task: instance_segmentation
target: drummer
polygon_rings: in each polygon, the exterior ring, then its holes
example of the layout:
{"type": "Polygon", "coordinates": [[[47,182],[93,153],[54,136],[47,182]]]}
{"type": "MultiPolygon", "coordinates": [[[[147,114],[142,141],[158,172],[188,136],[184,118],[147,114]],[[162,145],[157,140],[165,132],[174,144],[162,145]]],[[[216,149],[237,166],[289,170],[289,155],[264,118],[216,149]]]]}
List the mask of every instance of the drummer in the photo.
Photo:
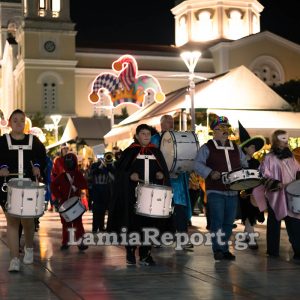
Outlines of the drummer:
{"type": "MultiPolygon", "coordinates": [[[[170,178],[171,184],[173,191],[173,198],[172,200],[174,208],[174,212],[172,216],[172,223],[173,231],[180,233],[188,233],[188,225],[190,221],[192,216],[192,212],[190,196],[189,189],[189,181],[190,173],[181,171],[179,172],[170,174],[170,178]]],[[[165,131],[174,131],[174,121],[172,115],[163,115],[160,120],[161,131],[162,135],[165,131]]],[[[184,245],[174,248],[177,250],[190,250],[193,248],[193,244],[189,242],[184,245]]],[[[161,139],[160,135],[156,134],[151,139],[159,148],[161,139]]],[[[165,229],[166,231],[170,227],[169,224],[166,224],[165,229]]]]}
{"type": "Polygon", "coordinates": [[[231,236],[233,224],[236,214],[238,199],[238,192],[229,190],[222,182],[222,173],[227,172],[244,167],[248,167],[245,154],[241,150],[234,141],[229,140],[229,135],[231,131],[228,119],[224,116],[216,116],[211,123],[210,127],[213,132],[213,139],[201,146],[195,159],[195,170],[199,175],[205,179],[207,198],[207,203],[210,221],[210,232],[214,234],[220,233],[225,234],[222,238],[222,243],[218,243],[218,239],[212,235],[212,248],[215,260],[235,260],[235,255],[230,252],[228,242],[231,236]]]}
{"type": "MultiPolygon", "coordinates": [[[[244,225],[245,240],[249,243],[249,249],[256,250],[258,249],[258,245],[255,239],[250,239],[248,235],[254,233],[254,226],[258,220],[261,224],[265,220],[264,216],[264,212],[260,212],[258,208],[254,206],[252,201],[253,197],[252,193],[252,189],[248,189],[240,192],[239,199],[241,214],[242,221],[244,225]]],[[[259,160],[253,157],[254,153],[262,149],[265,144],[265,140],[263,136],[253,136],[252,139],[247,131],[240,122],[238,122],[239,126],[240,147],[246,155],[248,163],[248,168],[258,170],[260,164],[259,160]]]]}
{"type": "MultiPolygon", "coordinates": [[[[54,179],[51,183],[51,190],[56,199],[58,199],[59,205],[63,204],[65,202],[70,198],[76,196],[80,199],[81,193],[82,190],[87,189],[87,182],[82,173],[78,167],[78,163],[77,156],[73,153],[67,153],[63,158],[63,167],[64,171],[54,179]]],[[[70,222],[66,221],[63,216],[60,215],[62,226],[62,244],[60,248],[63,252],[64,251],[69,249],[69,234],[68,229],[73,227],[75,230],[75,237],[77,241],[83,236],[85,232],[82,221],[82,216],[77,217],[77,218],[70,222]]],[[[78,246],[79,251],[83,251],[89,247],[82,242],[78,246]]]]}
{"type": "MultiPolygon", "coordinates": [[[[13,111],[9,119],[9,125],[11,128],[11,132],[0,137],[0,166],[1,186],[3,186],[4,180],[8,181],[12,177],[11,174],[13,174],[20,179],[24,177],[33,179],[34,181],[37,177],[40,181],[44,176],[41,171],[45,169],[46,161],[46,151],[44,146],[36,136],[24,134],[25,122],[26,118],[25,113],[21,110],[18,109],[13,111]]],[[[0,195],[0,201],[6,217],[7,223],[7,236],[11,259],[8,271],[12,272],[16,272],[20,271],[19,247],[19,225],[22,224],[24,229],[25,243],[23,263],[26,264],[33,264],[33,242],[35,225],[34,222],[34,218],[22,218],[14,216],[8,214],[5,205],[7,198],[7,194],[1,190],[0,195]]]]}
{"type": "MultiPolygon", "coordinates": [[[[160,150],[154,144],[150,143],[151,135],[151,127],[146,124],[140,124],[136,129],[134,141],[130,146],[123,151],[120,158],[116,163],[115,179],[113,188],[113,192],[111,204],[109,208],[107,227],[107,231],[120,233],[121,228],[127,228],[127,234],[134,232],[141,233],[142,229],[146,227],[157,227],[157,219],[145,216],[141,216],[135,213],[135,206],[136,200],[135,193],[136,187],[139,182],[170,186],[169,177],[166,163],[160,150]]],[[[140,265],[151,266],[156,265],[151,255],[151,246],[144,245],[140,245],[139,248],[140,265]]],[[[126,248],[126,259],[127,265],[136,265],[136,257],[135,255],[136,245],[129,244],[126,248]]]]}
{"type": "Polygon", "coordinates": [[[262,212],[268,207],[267,234],[267,254],[272,257],[279,257],[281,220],[285,221],[286,228],[294,253],[293,259],[300,260],[300,214],[296,214],[289,210],[287,203],[286,191],[287,185],[297,179],[300,179],[300,166],[295,157],[289,148],[288,140],[289,138],[287,132],[283,130],[276,130],[272,135],[271,141],[272,143],[270,153],[267,154],[261,163],[260,168],[262,176],[266,179],[264,186],[260,186],[253,189],[253,194],[257,202],[259,208],[262,212]]]}

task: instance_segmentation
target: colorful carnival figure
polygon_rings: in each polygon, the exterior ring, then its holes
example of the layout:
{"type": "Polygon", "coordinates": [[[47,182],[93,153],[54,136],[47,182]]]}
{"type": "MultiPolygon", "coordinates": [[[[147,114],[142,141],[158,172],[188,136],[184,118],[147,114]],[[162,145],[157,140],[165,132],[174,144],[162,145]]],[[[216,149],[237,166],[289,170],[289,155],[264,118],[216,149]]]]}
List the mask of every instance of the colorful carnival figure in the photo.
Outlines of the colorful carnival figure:
{"type": "Polygon", "coordinates": [[[285,130],[277,130],[272,134],[271,143],[272,143],[270,152],[266,155],[261,163],[260,168],[261,173],[264,179],[264,184],[253,189],[253,193],[260,211],[264,211],[268,208],[267,231],[267,254],[272,257],[278,257],[280,253],[280,244],[281,222],[284,219],[290,243],[294,252],[293,259],[300,260],[300,214],[289,205],[289,201],[288,192],[290,184],[294,184],[294,182],[298,182],[300,173],[300,166],[290,149],[288,144],[289,136],[285,130]]]}
{"type": "Polygon", "coordinates": [[[137,76],[138,70],[136,60],[130,55],[124,55],[114,62],[112,66],[113,70],[117,73],[117,75],[110,73],[101,73],[95,80],[92,87],[92,91],[89,96],[89,100],[93,105],[99,102],[101,95],[106,95],[105,90],[108,91],[114,108],[123,103],[132,103],[139,106],[144,106],[154,101],[160,103],[165,100],[165,96],[161,89],[159,82],[152,75],[143,75],[137,76]]]}

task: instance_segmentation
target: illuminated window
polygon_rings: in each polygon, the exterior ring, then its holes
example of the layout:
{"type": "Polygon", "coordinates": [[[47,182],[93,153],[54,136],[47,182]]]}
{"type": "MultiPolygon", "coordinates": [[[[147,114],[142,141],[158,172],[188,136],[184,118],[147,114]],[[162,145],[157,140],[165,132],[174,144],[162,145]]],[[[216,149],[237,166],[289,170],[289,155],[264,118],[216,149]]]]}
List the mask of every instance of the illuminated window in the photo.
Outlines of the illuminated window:
{"type": "Polygon", "coordinates": [[[228,19],[229,24],[229,28],[230,38],[234,39],[234,40],[238,39],[242,37],[242,32],[243,26],[242,19],[242,15],[241,11],[237,10],[234,9],[229,12],[229,21],[228,19]]]}
{"type": "Polygon", "coordinates": [[[39,0],[39,8],[38,13],[40,17],[42,17],[46,16],[46,1],[44,0],[39,0]]]}
{"type": "Polygon", "coordinates": [[[201,11],[198,15],[197,28],[195,32],[195,37],[197,40],[201,40],[204,41],[209,40],[213,38],[212,35],[213,26],[211,18],[211,14],[212,15],[210,11],[204,10],[205,11],[201,11]]]}
{"type": "Polygon", "coordinates": [[[52,16],[55,17],[59,17],[59,15],[61,8],[61,0],[52,0],[51,3],[52,16]]]}
{"type": "Polygon", "coordinates": [[[178,31],[177,42],[178,45],[182,45],[186,43],[188,41],[187,26],[186,21],[186,17],[184,16],[179,19],[178,31]]]}
{"type": "Polygon", "coordinates": [[[254,34],[260,32],[260,26],[258,17],[255,15],[253,15],[252,21],[253,25],[252,23],[253,32],[252,33],[254,34]]]}
{"type": "Polygon", "coordinates": [[[45,0],[40,0],[39,3],[39,9],[46,9],[46,5],[45,0]]]}

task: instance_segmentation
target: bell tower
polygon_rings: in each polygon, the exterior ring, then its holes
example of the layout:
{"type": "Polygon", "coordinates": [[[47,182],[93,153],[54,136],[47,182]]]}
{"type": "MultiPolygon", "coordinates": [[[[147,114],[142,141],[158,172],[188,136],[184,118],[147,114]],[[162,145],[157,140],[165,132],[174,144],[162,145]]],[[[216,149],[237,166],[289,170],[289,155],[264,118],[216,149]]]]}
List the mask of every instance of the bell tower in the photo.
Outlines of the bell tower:
{"type": "Polygon", "coordinates": [[[70,18],[70,4],[69,0],[22,0],[22,14],[23,18],[20,26],[17,31],[16,38],[18,45],[18,50],[17,65],[15,71],[15,106],[22,108],[27,113],[34,113],[41,112],[46,115],[59,114],[73,115],[75,112],[75,67],[77,62],[75,60],[75,41],[76,33],[74,29],[75,25],[70,18]]]}
{"type": "Polygon", "coordinates": [[[177,47],[180,47],[190,43],[211,43],[215,41],[217,42],[223,40],[236,40],[249,35],[257,33],[260,31],[260,14],[264,7],[256,0],[187,0],[185,1],[177,1],[177,5],[171,10],[175,18],[175,43],[177,47]]]}

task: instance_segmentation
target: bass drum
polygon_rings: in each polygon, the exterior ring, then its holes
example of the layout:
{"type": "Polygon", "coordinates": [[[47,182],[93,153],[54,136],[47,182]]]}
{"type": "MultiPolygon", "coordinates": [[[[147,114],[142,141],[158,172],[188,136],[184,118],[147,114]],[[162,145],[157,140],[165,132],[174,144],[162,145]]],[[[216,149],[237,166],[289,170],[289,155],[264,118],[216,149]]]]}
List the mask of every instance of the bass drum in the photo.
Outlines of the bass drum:
{"type": "Polygon", "coordinates": [[[199,142],[197,136],[194,132],[185,132],[167,131],[162,134],[161,138],[160,149],[164,157],[168,167],[170,173],[174,173],[185,172],[189,172],[193,171],[194,161],[199,148],[199,142]]]}

